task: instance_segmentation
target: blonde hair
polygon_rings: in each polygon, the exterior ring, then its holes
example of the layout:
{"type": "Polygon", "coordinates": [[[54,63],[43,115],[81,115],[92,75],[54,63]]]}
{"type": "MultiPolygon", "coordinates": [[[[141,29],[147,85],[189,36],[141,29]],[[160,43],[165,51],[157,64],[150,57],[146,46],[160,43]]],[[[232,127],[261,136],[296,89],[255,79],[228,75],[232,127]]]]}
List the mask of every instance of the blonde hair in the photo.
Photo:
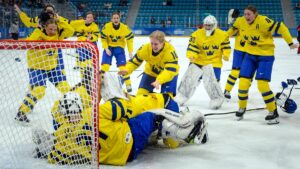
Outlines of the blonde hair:
{"type": "Polygon", "coordinates": [[[157,30],[155,31],[150,34],[150,38],[153,38],[157,40],[161,43],[162,43],[166,42],[165,37],[165,33],[161,31],[157,30]]]}

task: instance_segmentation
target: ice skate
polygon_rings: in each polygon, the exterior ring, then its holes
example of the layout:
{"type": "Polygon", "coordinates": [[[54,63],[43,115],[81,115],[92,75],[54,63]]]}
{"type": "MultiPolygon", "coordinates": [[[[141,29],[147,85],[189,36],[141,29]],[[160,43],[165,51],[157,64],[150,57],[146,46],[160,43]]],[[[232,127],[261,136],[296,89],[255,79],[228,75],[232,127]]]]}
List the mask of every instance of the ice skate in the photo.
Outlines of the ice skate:
{"type": "Polygon", "coordinates": [[[265,121],[266,120],[268,124],[278,124],[279,122],[279,115],[277,111],[277,110],[276,108],[273,112],[269,112],[269,114],[265,117],[265,121]]]}
{"type": "Polygon", "coordinates": [[[231,95],[229,91],[225,90],[224,93],[224,97],[227,99],[225,100],[230,100],[231,99],[231,95]]]}
{"type": "Polygon", "coordinates": [[[15,119],[17,121],[24,125],[28,125],[30,122],[31,121],[27,118],[26,114],[20,111],[19,111],[16,116],[15,119]]]}
{"type": "Polygon", "coordinates": [[[245,114],[246,109],[244,108],[240,108],[236,113],[236,117],[238,121],[242,120],[243,118],[244,113],[245,114]]]}

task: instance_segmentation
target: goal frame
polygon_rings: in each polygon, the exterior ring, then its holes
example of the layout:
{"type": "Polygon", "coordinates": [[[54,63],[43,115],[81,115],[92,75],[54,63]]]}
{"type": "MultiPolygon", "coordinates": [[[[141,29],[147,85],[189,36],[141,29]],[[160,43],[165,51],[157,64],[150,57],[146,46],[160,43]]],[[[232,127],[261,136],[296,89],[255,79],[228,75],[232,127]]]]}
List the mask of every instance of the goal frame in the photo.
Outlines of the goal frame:
{"type": "Polygon", "coordinates": [[[75,41],[69,40],[59,41],[55,41],[23,40],[0,40],[0,53],[2,49],[3,50],[16,50],[39,49],[70,49],[70,48],[74,49],[81,48],[84,46],[89,46],[90,49],[94,51],[90,53],[92,53],[93,77],[94,81],[92,84],[92,98],[94,98],[92,106],[93,108],[93,115],[92,120],[93,118],[92,127],[94,140],[92,148],[92,158],[91,165],[93,169],[99,168],[99,140],[99,119],[98,121],[99,114],[99,110],[98,105],[100,101],[100,76],[99,72],[100,68],[99,62],[100,58],[98,47],[94,43],[85,41],[75,41]]]}

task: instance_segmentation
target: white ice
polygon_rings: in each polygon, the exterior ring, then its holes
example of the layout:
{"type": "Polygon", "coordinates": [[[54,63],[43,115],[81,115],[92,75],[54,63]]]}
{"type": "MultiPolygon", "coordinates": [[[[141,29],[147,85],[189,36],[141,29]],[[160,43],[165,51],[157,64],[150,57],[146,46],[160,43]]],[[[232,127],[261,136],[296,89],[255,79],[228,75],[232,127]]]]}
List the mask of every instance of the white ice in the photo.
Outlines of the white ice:
{"type": "MultiPolygon", "coordinates": [[[[233,114],[207,117],[209,140],[206,144],[198,145],[188,145],[175,149],[160,148],[156,146],[152,146],[148,147],[139,155],[137,159],[123,167],[117,167],[105,165],[100,165],[100,169],[117,168],[144,169],[159,169],[163,168],[176,169],[192,169],[196,168],[209,169],[294,169],[300,169],[299,161],[300,155],[300,108],[293,114],[287,114],[279,109],[280,119],[280,124],[276,125],[268,125],[264,119],[267,114],[267,110],[252,111],[245,114],[244,120],[240,121],[236,121],[233,114]]],[[[276,47],[275,52],[276,59],[273,68],[272,80],[270,86],[274,93],[281,91],[281,81],[286,81],[287,78],[296,79],[300,76],[298,68],[300,65],[300,59],[296,50],[290,50],[288,46],[282,38],[275,38],[275,43],[276,47]]],[[[237,84],[232,91],[232,98],[229,102],[225,102],[220,110],[209,110],[209,99],[201,82],[194,96],[188,101],[187,105],[192,108],[201,110],[204,113],[217,113],[234,111],[238,109],[237,88],[237,84]]],[[[15,78],[10,80],[10,89],[1,89],[1,85],[8,82],[0,81],[1,96],[8,95],[12,89],[19,92],[14,103],[0,98],[1,115],[3,107],[8,106],[15,112],[4,112],[12,120],[22,99],[27,88],[26,84],[20,89],[20,83],[13,83],[13,81],[25,82],[18,78],[22,78],[26,81],[28,76],[15,78]]],[[[180,69],[179,82],[189,63],[185,55],[188,42],[188,37],[167,37],[176,49],[179,59],[180,69]]],[[[25,154],[20,155],[22,166],[19,166],[20,169],[31,169],[41,168],[40,165],[34,165],[34,163],[43,163],[42,168],[56,168],[57,166],[49,165],[45,165],[45,161],[41,162],[36,159],[32,159],[30,155],[32,146],[27,146],[25,149],[17,150],[25,154]]],[[[0,135],[1,139],[7,139],[11,137],[17,141],[19,138],[12,133],[23,132],[27,130],[17,124],[8,128],[5,118],[0,118],[1,133],[5,131],[4,135],[0,135]],[[14,131],[10,133],[12,127],[14,131]]],[[[261,95],[258,91],[255,80],[250,90],[248,109],[255,108],[264,107],[264,103],[261,95]]],[[[58,96],[48,96],[46,95],[41,103],[37,104],[35,109],[47,111],[42,114],[34,113],[30,116],[41,116],[50,113],[52,103],[58,96]],[[51,104],[42,104],[42,103],[51,102],[51,104]]],[[[230,72],[232,61],[232,56],[229,62],[224,62],[220,83],[223,90],[230,72]]],[[[143,68],[141,67],[131,75],[134,93],[137,90],[143,68]]],[[[7,152],[0,151],[0,169],[11,169],[9,166],[7,152]]],[[[149,42],[149,37],[135,37],[134,52],[143,44],[149,42]]],[[[300,91],[298,85],[293,91],[291,97],[296,103],[300,104],[300,91]]],[[[4,77],[8,76],[4,69],[0,68],[0,77],[4,77]]],[[[4,141],[0,139],[0,148],[5,149],[4,141]]],[[[74,73],[72,69],[68,68],[67,76],[74,73]]],[[[117,71],[116,66],[112,66],[111,71],[117,71]]],[[[50,86],[47,90],[55,90],[54,86],[50,86]]],[[[234,39],[231,39],[231,45],[233,50],[234,39]]],[[[23,63],[17,63],[13,62],[16,66],[23,63]]],[[[14,71],[13,67],[10,71],[14,71]]],[[[52,125],[50,121],[48,125],[52,125]]]]}
{"type": "MultiPolygon", "coordinates": [[[[267,110],[252,111],[245,114],[243,121],[235,121],[235,115],[207,116],[209,140],[206,144],[198,145],[189,145],[175,149],[164,149],[157,147],[148,147],[138,156],[137,160],[130,162],[124,167],[117,167],[100,165],[101,169],[116,168],[141,169],[160,169],[164,168],[175,169],[194,169],[198,168],[207,169],[300,169],[299,161],[300,157],[300,108],[293,114],[287,114],[279,109],[280,119],[280,124],[276,125],[268,125],[264,119],[267,114],[267,110]]],[[[296,79],[300,76],[299,68],[300,64],[300,59],[297,50],[291,50],[282,38],[275,38],[275,62],[273,67],[272,80],[270,84],[272,91],[276,93],[281,91],[281,82],[286,80],[287,78],[296,79]]],[[[229,102],[225,102],[220,110],[210,110],[208,96],[201,82],[194,96],[188,101],[187,105],[192,108],[198,109],[205,113],[237,111],[238,107],[238,100],[237,96],[238,82],[235,86],[232,92],[232,98],[229,102]]],[[[188,37],[166,37],[174,46],[179,57],[180,71],[179,82],[189,63],[188,59],[185,57],[188,41],[188,37]]],[[[261,95],[258,90],[255,80],[250,90],[248,108],[255,108],[264,107],[264,102],[261,95]]],[[[230,61],[224,63],[221,76],[221,83],[222,89],[224,89],[232,64],[232,55],[230,61]]],[[[143,44],[149,42],[149,37],[139,37],[135,39],[134,47],[137,49],[143,44]]],[[[138,71],[130,77],[134,83],[133,88],[135,92],[137,90],[140,78],[136,78],[141,72],[138,71]]],[[[294,89],[292,93],[291,98],[298,104],[300,104],[300,89],[294,89]]],[[[233,50],[234,39],[231,39],[231,45],[233,50]]],[[[137,70],[143,70],[142,67],[137,70]]]]}

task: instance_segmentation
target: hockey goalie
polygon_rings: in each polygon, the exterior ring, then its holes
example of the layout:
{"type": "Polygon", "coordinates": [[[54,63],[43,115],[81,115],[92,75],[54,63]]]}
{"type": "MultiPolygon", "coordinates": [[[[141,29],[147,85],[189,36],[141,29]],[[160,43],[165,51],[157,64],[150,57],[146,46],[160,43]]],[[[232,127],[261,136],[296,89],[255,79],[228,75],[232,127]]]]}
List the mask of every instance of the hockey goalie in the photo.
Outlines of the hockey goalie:
{"type": "Polygon", "coordinates": [[[217,19],[213,16],[210,15],[205,18],[203,22],[204,28],[196,30],[190,37],[189,44],[187,50],[187,56],[190,61],[190,64],[181,81],[175,99],[181,106],[189,100],[193,95],[197,87],[203,79],[204,86],[208,95],[210,99],[210,108],[215,109],[219,109],[224,101],[224,97],[219,83],[221,72],[222,63],[222,59],[228,62],[231,50],[230,45],[229,38],[227,33],[217,28],[217,19]]]}

